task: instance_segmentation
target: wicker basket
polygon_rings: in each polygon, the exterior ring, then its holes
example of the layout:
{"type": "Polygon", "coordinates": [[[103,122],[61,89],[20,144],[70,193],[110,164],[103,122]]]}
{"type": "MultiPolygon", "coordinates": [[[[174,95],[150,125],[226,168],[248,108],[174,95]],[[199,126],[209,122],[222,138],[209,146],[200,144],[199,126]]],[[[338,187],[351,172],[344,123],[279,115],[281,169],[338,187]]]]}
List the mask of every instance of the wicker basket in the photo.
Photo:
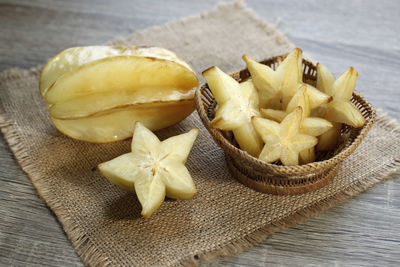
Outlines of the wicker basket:
{"type": "MultiPolygon", "coordinates": [[[[354,128],[346,125],[342,127],[341,134],[341,140],[335,149],[331,151],[322,153],[317,152],[316,157],[316,162],[303,165],[291,166],[284,166],[277,164],[266,163],[250,155],[245,151],[241,150],[235,141],[232,132],[224,131],[210,127],[210,123],[215,114],[216,102],[207,84],[205,84],[197,89],[195,97],[196,107],[201,119],[205,126],[212,136],[215,141],[225,152],[227,164],[235,177],[241,182],[247,186],[261,192],[276,194],[299,194],[311,191],[319,188],[327,184],[337,173],[341,162],[352,153],[361,142],[375,121],[376,112],[370,103],[358,93],[353,94],[352,101],[361,112],[366,120],[365,126],[358,128],[354,128]]],[[[311,85],[315,86],[316,82],[316,66],[312,63],[303,59],[303,81],[311,85]]],[[[275,69],[287,55],[272,58],[261,62],[275,69]]],[[[230,75],[240,82],[247,80],[250,76],[248,69],[243,70],[230,75]]]]}

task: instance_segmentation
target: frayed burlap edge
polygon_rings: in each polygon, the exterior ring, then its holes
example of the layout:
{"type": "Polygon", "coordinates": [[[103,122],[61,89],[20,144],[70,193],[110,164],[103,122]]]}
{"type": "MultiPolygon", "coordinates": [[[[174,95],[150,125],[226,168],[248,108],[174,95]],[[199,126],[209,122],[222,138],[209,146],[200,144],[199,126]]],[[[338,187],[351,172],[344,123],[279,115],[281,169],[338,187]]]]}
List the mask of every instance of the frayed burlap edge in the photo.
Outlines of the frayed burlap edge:
{"type": "MultiPolygon", "coordinates": [[[[258,25],[267,32],[273,36],[279,45],[288,45],[294,48],[294,43],[290,42],[285,33],[283,34],[276,29],[280,27],[280,17],[275,24],[272,25],[267,23],[259,17],[255,11],[247,6],[243,0],[237,0],[233,2],[220,2],[215,6],[199,14],[189,16],[176,20],[171,21],[161,25],[152,26],[142,30],[137,31],[146,31],[158,29],[166,27],[169,28],[173,27],[176,25],[189,23],[193,20],[204,16],[217,10],[224,11],[224,9],[231,9],[232,4],[237,8],[239,8],[246,14],[258,25]]],[[[131,45],[132,41],[129,36],[121,36],[109,41],[105,44],[110,45],[122,45],[126,44],[131,45]]]]}
{"type": "MultiPolygon", "coordinates": [[[[271,235],[278,231],[304,221],[337,204],[351,198],[368,189],[376,184],[391,178],[392,175],[400,171],[400,158],[395,158],[393,162],[383,167],[380,175],[376,177],[369,177],[361,181],[358,181],[350,185],[341,192],[333,196],[328,197],[313,205],[304,209],[298,210],[276,222],[267,225],[242,238],[234,239],[227,243],[220,245],[209,251],[199,251],[194,255],[189,255],[178,262],[175,266],[184,265],[192,266],[198,264],[202,261],[208,261],[219,256],[231,256],[247,250],[271,235]]],[[[18,125],[7,118],[6,113],[0,102],[0,128],[16,159],[24,172],[29,176],[39,195],[52,210],[56,215],[68,237],[71,241],[75,250],[85,264],[91,266],[102,266],[111,265],[109,259],[101,254],[83,230],[79,228],[79,224],[73,220],[63,206],[45,187],[43,181],[46,177],[40,177],[40,172],[36,169],[35,162],[29,155],[29,152],[23,144],[23,139],[19,133],[18,125]]],[[[379,110],[375,127],[380,127],[400,134],[400,125],[396,120],[392,119],[379,110]]],[[[13,69],[3,72],[0,78],[0,84],[7,79],[17,79],[23,77],[23,73],[37,73],[41,68],[34,68],[29,71],[20,69],[13,69]]]]}
{"type": "MultiPolygon", "coordinates": [[[[23,138],[20,136],[17,124],[8,119],[0,98],[0,128],[6,141],[14,154],[16,159],[23,171],[27,174],[38,193],[40,198],[49,206],[56,216],[61,224],[66,234],[71,241],[76,252],[81,258],[84,263],[89,266],[107,266],[111,263],[107,257],[102,256],[83,230],[79,229],[79,225],[72,219],[63,205],[47,190],[43,181],[46,177],[40,177],[40,172],[36,169],[34,160],[30,157],[26,147],[23,144],[23,138]]],[[[211,259],[217,256],[232,255],[249,248],[259,241],[247,242],[238,240],[238,247],[243,249],[232,249],[236,246],[234,241],[226,245],[209,252],[203,252],[196,256],[191,255],[179,261],[177,265],[192,265],[196,263],[201,259],[211,259]]],[[[243,0],[237,0],[233,2],[234,7],[240,8],[255,22],[266,31],[274,36],[279,44],[288,44],[293,47],[295,46],[284,36],[280,35],[276,29],[279,23],[278,21],[276,26],[268,24],[258,17],[256,13],[251,8],[247,7],[243,0]]],[[[146,30],[163,27],[172,27],[177,24],[188,23],[192,20],[204,16],[217,10],[223,10],[232,4],[232,2],[220,2],[214,7],[200,14],[186,17],[160,25],[155,26],[144,29],[146,30]]],[[[39,75],[44,65],[39,65],[28,70],[20,68],[14,68],[4,71],[0,75],[0,84],[5,80],[22,78],[26,73],[39,75]]],[[[129,36],[125,37],[118,37],[106,43],[109,45],[122,45],[130,40],[129,36]]]]}
{"type": "MultiPolygon", "coordinates": [[[[19,133],[18,125],[7,118],[3,105],[0,99],[0,128],[3,135],[21,168],[29,177],[37,191],[39,196],[54,213],[61,224],[65,232],[72,243],[75,250],[85,264],[91,266],[105,266],[109,264],[109,260],[100,253],[83,230],[79,228],[79,224],[72,219],[63,205],[46,188],[44,181],[46,177],[41,177],[39,172],[36,167],[35,162],[30,156],[28,151],[23,142],[23,138],[19,133]]],[[[31,68],[29,71],[17,68],[4,71],[0,76],[0,86],[5,80],[12,79],[17,79],[21,78],[28,73],[32,74],[39,73],[42,67],[40,66],[35,68],[31,68]]]]}
{"type": "MultiPolygon", "coordinates": [[[[303,222],[335,205],[345,201],[360,194],[375,185],[386,180],[393,178],[392,176],[400,172],[400,157],[394,159],[394,161],[382,167],[382,171],[379,176],[369,177],[355,182],[349,185],[340,192],[332,196],[329,196],[311,206],[297,210],[278,221],[266,225],[243,238],[234,239],[227,243],[219,246],[212,250],[208,251],[200,252],[194,256],[187,257],[186,259],[182,259],[181,263],[190,266],[196,265],[200,261],[208,261],[216,258],[220,256],[231,256],[247,250],[271,236],[276,232],[296,224],[303,222]]],[[[391,118],[379,109],[377,112],[377,118],[374,127],[380,127],[391,131],[400,134],[400,124],[396,120],[391,118]]]]}

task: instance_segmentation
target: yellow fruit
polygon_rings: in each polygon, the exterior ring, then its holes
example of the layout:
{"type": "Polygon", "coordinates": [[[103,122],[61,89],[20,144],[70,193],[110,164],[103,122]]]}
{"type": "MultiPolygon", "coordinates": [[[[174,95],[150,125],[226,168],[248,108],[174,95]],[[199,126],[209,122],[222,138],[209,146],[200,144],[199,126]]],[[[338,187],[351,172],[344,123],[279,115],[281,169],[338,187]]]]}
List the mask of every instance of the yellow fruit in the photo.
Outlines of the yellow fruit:
{"type": "Polygon", "coordinates": [[[254,117],[252,120],[254,126],[256,130],[261,137],[265,144],[259,156],[259,159],[269,163],[280,160],[284,166],[299,165],[299,156],[300,152],[313,148],[317,143],[318,141],[316,137],[300,133],[300,127],[302,119],[302,107],[298,106],[294,111],[287,115],[281,123],[258,117],[254,117]]]}
{"type": "Polygon", "coordinates": [[[64,50],[48,61],[42,71],[40,79],[40,90],[43,96],[47,93],[48,90],[58,78],[67,73],[74,71],[84,65],[91,62],[106,58],[110,58],[124,56],[132,56],[154,58],[175,62],[183,66],[188,69],[190,69],[189,65],[175,55],[173,52],[163,48],[157,47],[133,47],[111,46],[87,46],[85,47],[75,47],[64,50]]]}
{"type": "Polygon", "coordinates": [[[340,134],[341,124],[344,123],[354,127],[360,127],[365,124],[365,120],[360,111],[350,101],[356,84],[356,80],[358,76],[358,72],[353,68],[351,67],[347,70],[337,79],[329,70],[328,68],[320,63],[317,63],[317,88],[323,92],[331,96],[333,100],[318,110],[320,116],[330,121],[334,124],[334,127],[327,132],[320,136],[320,140],[317,149],[321,151],[324,151],[333,149],[337,143],[340,134]]]}
{"type": "Polygon", "coordinates": [[[311,98],[314,96],[309,94],[308,95],[309,87],[301,86],[298,92],[294,95],[290,101],[287,106],[286,111],[270,109],[261,109],[261,113],[265,118],[273,120],[277,122],[282,122],[285,117],[292,112],[299,106],[302,108],[302,119],[300,127],[300,132],[307,135],[318,136],[329,130],[333,126],[330,122],[324,119],[315,117],[310,117],[311,105],[311,98]]]}
{"type": "Polygon", "coordinates": [[[320,151],[327,151],[332,150],[336,146],[338,141],[340,137],[340,132],[342,125],[341,123],[332,122],[333,127],[321,135],[319,137],[319,141],[317,146],[317,150],[320,151]]]}
{"type": "Polygon", "coordinates": [[[275,71],[269,67],[252,59],[248,55],[243,55],[243,59],[246,63],[248,69],[251,75],[254,84],[259,93],[260,107],[265,108],[271,108],[278,109],[279,102],[282,108],[282,103],[295,94],[302,83],[302,71],[301,67],[302,61],[302,51],[298,48],[294,48],[280,64],[275,71]]]}
{"type": "Polygon", "coordinates": [[[118,108],[97,113],[91,116],[74,119],[59,119],[50,117],[53,123],[61,132],[70,137],[78,140],[96,143],[105,143],[120,140],[131,137],[134,129],[135,119],[139,119],[145,126],[153,131],[162,129],[177,123],[185,118],[192,113],[194,106],[193,101],[189,100],[187,101],[173,102],[150,104],[142,104],[137,106],[133,105],[129,107],[118,108]]]}
{"type": "Polygon", "coordinates": [[[196,138],[199,133],[199,129],[193,129],[187,133],[169,138],[161,142],[152,132],[140,123],[136,123],[134,134],[132,140],[132,151],[109,161],[100,164],[98,167],[101,173],[112,183],[130,192],[135,192],[142,207],[142,214],[145,218],[149,218],[160,206],[166,196],[170,198],[179,199],[192,199],[197,191],[189,172],[184,165],[196,138]]]}
{"type": "Polygon", "coordinates": [[[351,67],[336,79],[332,73],[322,64],[318,63],[317,66],[317,86],[319,90],[323,91],[332,96],[333,100],[326,105],[326,116],[328,120],[335,122],[347,124],[354,127],[360,127],[365,124],[365,120],[360,111],[350,102],[355,86],[358,73],[355,69],[351,67]]]}
{"type": "Polygon", "coordinates": [[[186,63],[177,57],[174,53],[163,48],[153,47],[119,47],[96,46],[92,47],[78,47],[65,50],[51,59],[42,71],[40,82],[40,90],[44,99],[48,102],[47,108],[56,127],[62,132],[74,138],[91,142],[107,142],[120,140],[132,136],[133,124],[125,123],[139,121],[154,130],[164,128],[176,123],[188,116],[194,109],[193,97],[195,88],[198,84],[198,80],[195,74],[186,63]]]}
{"type": "MultiPolygon", "coordinates": [[[[309,117],[311,113],[311,103],[318,103],[320,98],[318,94],[310,93],[309,92],[314,90],[320,92],[316,89],[302,84],[296,94],[292,97],[286,108],[286,111],[275,110],[271,109],[261,109],[261,114],[265,117],[280,122],[286,117],[286,115],[292,112],[298,107],[302,107],[302,118],[300,126],[300,133],[307,135],[314,136],[318,136],[324,133],[330,129],[333,125],[328,121],[320,118],[314,117],[309,117]]],[[[299,160],[300,164],[306,164],[315,161],[315,154],[314,147],[312,147],[300,152],[299,156],[299,160]]]]}
{"type": "Polygon", "coordinates": [[[211,126],[223,130],[232,131],[235,138],[241,149],[246,151],[251,155],[257,157],[261,150],[262,146],[262,141],[256,132],[251,122],[251,118],[254,116],[259,116],[258,103],[259,101],[257,92],[251,79],[240,84],[231,77],[216,67],[212,67],[203,72],[203,75],[219,106],[215,117],[211,122],[211,126]]]}

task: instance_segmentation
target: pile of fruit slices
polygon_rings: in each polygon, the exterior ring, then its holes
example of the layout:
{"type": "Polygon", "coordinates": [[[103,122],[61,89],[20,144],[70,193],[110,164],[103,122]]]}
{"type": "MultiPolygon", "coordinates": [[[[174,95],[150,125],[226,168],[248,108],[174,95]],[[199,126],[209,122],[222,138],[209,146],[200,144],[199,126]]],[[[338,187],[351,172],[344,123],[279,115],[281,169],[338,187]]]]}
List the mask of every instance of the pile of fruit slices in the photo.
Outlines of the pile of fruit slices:
{"type": "Polygon", "coordinates": [[[112,142],[131,137],[133,133],[135,121],[139,121],[152,130],[158,130],[172,125],[184,119],[194,110],[194,91],[198,84],[198,79],[188,64],[181,60],[172,52],[166,49],[157,47],[129,47],[91,46],[70,48],[63,51],[51,59],[44,68],[41,74],[39,87],[42,96],[47,103],[47,109],[54,125],[66,135],[79,140],[98,143],[112,142]]]}
{"type": "Polygon", "coordinates": [[[204,71],[203,75],[218,104],[215,117],[211,122],[211,126],[223,130],[232,131],[239,146],[253,156],[268,163],[279,161],[285,166],[309,163],[315,161],[315,150],[322,151],[327,151],[335,148],[339,139],[342,124],[346,124],[356,128],[365,125],[365,120],[361,113],[350,101],[354,90],[358,74],[356,70],[351,67],[337,78],[323,64],[317,63],[317,88],[303,82],[302,57],[302,51],[298,48],[294,48],[275,70],[252,59],[246,55],[242,56],[252,77],[246,81],[239,83],[230,76],[221,71],[218,67],[212,67],[204,71]]]}

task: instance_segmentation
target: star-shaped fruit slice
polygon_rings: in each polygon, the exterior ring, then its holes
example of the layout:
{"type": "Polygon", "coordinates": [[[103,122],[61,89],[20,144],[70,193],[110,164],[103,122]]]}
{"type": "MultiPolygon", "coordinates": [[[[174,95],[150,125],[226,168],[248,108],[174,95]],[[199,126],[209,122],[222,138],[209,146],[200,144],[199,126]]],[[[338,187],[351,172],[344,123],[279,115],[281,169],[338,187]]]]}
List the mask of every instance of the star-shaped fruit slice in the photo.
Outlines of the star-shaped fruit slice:
{"type": "Polygon", "coordinates": [[[329,130],[332,126],[332,123],[324,119],[316,117],[310,117],[311,106],[308,92],[309,88],[303,85],[299,90],[292,98],[290,102],[289,102],[285,111],[281,110],[267,109],[260,109],[261,113],[265,118],[273,120],[278,122],[282,122],[285,117],[290,113],[294,111],[298,106],[302,107],[302,119],[300,127],[300,132],[307,135],[318,136],[329,130]]]}
{"type": "Polygon", "coordinates": [[[358,73],[352,66],[337,78],[330,72],[328,68],[320,63],[317,63],[317,88],[323,92],[333,97],[333,101],[323,106],[319,109],[319,115],[328,120],[335,123],[334,127],[328,132],[321,136],[318,148],[320,150],[330,150],[336,145],[341,127],[341,122],[354,127],[360,127],[365,124],[365,120],[360,111],[356,108],[354,104],[350,101],[356,84],[356,80],[358,76],[358,73]]]}
{"type": "Polygon", "coordinates": [[[298,48],[294,48],[280,64],[275,72],[272,68],[258,62],[246,55],[243,55],[243,59],[246,63],[248,69],[251,75],[255,86],[259,93],[261,107],[265,107],[280,108],[282,99],[285,97],[294,95],[302,81],[302,51],[298,48]]]}
{"type": "MultiPolygon", "coordinates": [[[[324,119],[316,117],[310,117],[311,110],[310,103],[310,96],[306,93],[309,89],[308,87],[303,85],[299,91],[293,96],[287,107],[285,111],[269,109],[261,109],[261,114],[266,118],[281,122],[287,115],[295,110],[299,105],[302,109],[302,119],[300,127],[300,133],[313,136],[319,136],[328,131],[332,127],[332,123],[324,119]]],[[[300,163],[303,164],[309,163],[315,161],[315,152],[314,147],[305,150],[300,152],[300,163]]]]}
{"type": "Polygon", "coordinates": [[[186,133],[169,138],[161,142],[153,133],[139,122],[136,122],[134,133],[132,140],[132,151],[109,161],[100,164],[98,167],[101,173],[112,183],[130,192],[135,192],[142,207],[142,214],[145,218],[149,218],[160,206],[166,196],[175,199],[189,199],[193,198],[197,191],[189,172],[184,165],[196,138],[199,133],[199,129],[193,129],[186,133]]]}
{"type": "Polygon", "coordinates": [[[280,124],[274,121],[258,117],[253,117],[252,122],[257,132],[258,132],[265,144],[259,156],[259,159],[269,163],[280,160],[284,166],[299,165],[299,153],[304,150],[314,147],[318,141],[316,137],[300,133],[300,126],[302,118],[302,107],[297,107],[294,111],[287,115],[280,124]]]}
{"type": "Polygon", "coordinates": [[[302,60],[302,50],[295,47],[279,65],[275,71],[271,68],[252,59],[248,55],[243,55],[243,59],[246,63],[248,69],[252,77],[255,86],[259,93],[260,103],[260,107],[264,108],[281,109],[285,109],[290,100],[303,85],[308,87],[307,93],[310,97],[310,107],[315,108],[330,101],[330,97],[310,85],[303,83],[302,60]]]}
{"type": "Polygon", "coordinates": [[[253,84],[252,80],[248,80],[240,84],[234,79],[222,71],[217,67],[212,67],[203,72],[204,77],[219,106],[216,113],[215,117],[211,122],[212,127],[228,131],[232,131],[235,138],[241,149],[245,150],[251,155],[257,157],[262,149],[262,141],[256,132],[251,122],[251,118],[254,116],[260,116],[258,94],[253,84]]]}
{"type": "Polygon", "coordinates": [[[350,102],[356,84],[356,80],[358,76],[358,72],[352,67],[347,70],[336,79],[334,75],[322,64],[318,63],[317,66],[317,88],[320,90],[333,97],[333,101],[332,101],[326,105],[325,118],[334,122],[343,123],[355,127],[360,127],[365,124],[365,120],[360,111],[350,102]]]}
{"type": "MultiPolygon", "coordinates": [[[[287,106],[286,111],[277,110],[269,109],[261,109],[261,113],[265,118],[274,120],[280,122],[290,113],[294,111],[299,105],[302,109],[302,119],[300,127],[300,133],[313,136],[319,136],[328,131],[332,127],[332,123],[324,119],[316,117],[310,117],[311,110],[310,103],[310,96],[306,92],[310,89],[304,85],[299,90],[293,97],[287,106]]],[[[300,163],[303,164],[309,163],[315,161],[315,152],[314,147],[305,150],[300,152],[300,163]]]]}

